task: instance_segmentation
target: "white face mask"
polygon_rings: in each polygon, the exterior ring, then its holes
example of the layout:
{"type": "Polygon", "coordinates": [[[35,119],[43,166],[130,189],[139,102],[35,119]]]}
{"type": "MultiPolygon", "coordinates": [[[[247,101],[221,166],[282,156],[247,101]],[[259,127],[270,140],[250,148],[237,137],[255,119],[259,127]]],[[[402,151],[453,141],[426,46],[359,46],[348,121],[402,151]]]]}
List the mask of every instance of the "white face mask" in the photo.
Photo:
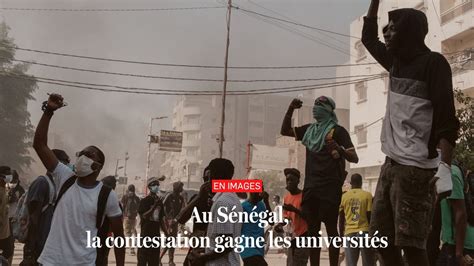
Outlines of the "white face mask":
{"type": "Polygon", "coordinates": [[[6,183],[10,183],[13,179],[13,176],[11,175],[6,175],[4,178],[4,179],[6,183]]]}
{"type": "Polygon", "coordinates": [[[93,173],[94,171],[91,167],[94,162],[93,160],[86,156],[84,155],[80,155],[82,156],[78,157],[74,166],[74,169],[78,177],[84,177],[89,175],[93,173]]]}
{"type": "Polygon", "coordinates": [[[158,193],[159,189],[159,186],[155,185],[150,187],[150,192],[155,193],[155,194],[158,193]]]}

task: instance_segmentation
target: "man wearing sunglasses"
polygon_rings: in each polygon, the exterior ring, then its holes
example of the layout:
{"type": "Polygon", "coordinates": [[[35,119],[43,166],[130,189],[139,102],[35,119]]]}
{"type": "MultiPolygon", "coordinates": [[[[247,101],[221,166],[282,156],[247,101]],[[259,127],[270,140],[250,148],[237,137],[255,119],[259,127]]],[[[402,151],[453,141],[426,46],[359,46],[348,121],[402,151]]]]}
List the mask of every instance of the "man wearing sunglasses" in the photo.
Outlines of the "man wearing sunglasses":
{"type": "MultiPolygon", "coordinates": [[[[36,129],[33,146],[43,164],[51,174],[59,192],[57,197],[50,231],[43,250],[37,262],[46,265],[94,265],[96,258],[96,249],[87,246],[88,233],[91,239],[97,236],[98,229],[101,225],[103,218],[98,216],[101,199],[105,199],[103,216],[107,216],[110,222],[110,227],[115,237],[123,237],[122,213],[116,193],[103,186],[102,182],[96,181],[105,161],[105,157],[102,151],[94,146],[89,146],[77,153],[77,159],[74,165],[74,170],[59,161],[53,152],[48,146],[47,139],[49,125],[54,112],[64,106],[63,97],[53,93],[43,105],[43,114],[36,129]],[[107,198],[103,196],[105,190],[108,194],[107,198]]],[[[117,265],[124,265],[125,248],[114,248],[117,265]]],[[[101,245],[105,244],[105,239],[101,239],[101,245]]]]}
{"type": "MultiPolygon", "coordinates": [[[[321,226],[321,221],[325,223],[327,233],[330,238],[338,236],[337,226],[338,212],[342,194],[342,186],[346,176],[345,167],[345,161],[357,163],[358,157],[347,130],[338,124],[338,120],[334,111],[336,107],[335,102],[329,97],[321,96],[315,100],[313,108],[313,117],[317,122],[293,128],[291,124],[291,120],[294,110],[301,108],[303,102],[298,99],[292,101],[284,118],[281,130],[281,135],[294,137],[306,147],[305,178],[302,203],[302,217],[308,222],[308,234],[318,237],[321,226]]],[[[329,247],[330,266],[338,265],[339,248],[329,247]]],[[[310,259],[311,265],[319,265],[320,249],[310,249],[310,259]]]]}

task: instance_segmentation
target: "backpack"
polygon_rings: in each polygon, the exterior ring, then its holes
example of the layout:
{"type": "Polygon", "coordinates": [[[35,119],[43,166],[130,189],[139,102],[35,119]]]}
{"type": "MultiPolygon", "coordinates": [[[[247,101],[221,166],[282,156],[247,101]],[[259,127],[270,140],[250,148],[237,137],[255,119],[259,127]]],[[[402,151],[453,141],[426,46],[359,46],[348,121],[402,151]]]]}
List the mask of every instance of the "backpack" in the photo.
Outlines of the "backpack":
{"type": "MultiPolygon", "coordinates": [[[[99,193],[98,200],[96,220],[96,228],[98,229],[97,236],[101,238],[107,237],[107,233],[109,232],[110,223],[107,217],[104,217],[105,213],[105,210],[108,198],[113,188],[103,184],[99,193]]],[[[96,265],[106,265],[108,253],[105,245],[102,245],[102,248],[97,248],[96,265]]],[[[59,192],[55,205],[56,206],[64,194],[76,181],[76,176],[72,176],[63,184],[59,192]]]]}
{"type": "MultiPolygon", "coordinates": [[[[30,219],[29,214],[28,207],[26,202],[27,196],[28,198],[29,191],[22,194],[22,195],[18,201],[18,203],[14,218],[12,220],[12,234],[15,240],[16,239],[21,243],[25,243],[27,238],[30,219]]],[[[37,177],[45,179],[48,184],[49,190],[49,203],[42,207],[41,214],[50,206],[54,206],[54,203],[56,191],[55,186],[52,180],[48,177],[42,176],[37,177]]]]}
{"type": "MultiPolygon", "coordinates": [[[[105,214],[105,210],[107,201],[110,193],[112,190],[112,188],[103,184],[99,193],[97,209],[96,224],[97,229],[101,230],[100,229],[103,225],[103,218],[105,214]]],[[[56,207],[59,201],[67,190],[75,183],[77,178],[76,176],[73,176],[68,179],[65,182],[61,187],[54,205],[56,207]]]]}
{"type": "Polygon", "coordinates": [[[136,218],[138,214],[138,209],[140,200],[137,196],[129,197],[127,196],[126,200],[125,215],[129,218],[136,218]]]}

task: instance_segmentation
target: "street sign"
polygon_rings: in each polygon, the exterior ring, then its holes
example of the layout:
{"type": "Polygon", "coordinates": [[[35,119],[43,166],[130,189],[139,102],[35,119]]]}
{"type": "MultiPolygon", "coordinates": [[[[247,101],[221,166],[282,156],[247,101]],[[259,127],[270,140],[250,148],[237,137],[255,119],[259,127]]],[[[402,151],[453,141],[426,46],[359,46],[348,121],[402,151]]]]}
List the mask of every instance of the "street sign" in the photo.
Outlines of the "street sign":
{"type": "Polygon", "coordinates": [[[165,130],[161,130],[160,133],[160,143],[159,150],[173,152],[181,152],[182,146],[183,136],[183,132],[165,130]]]}
{"type": "Polygon", "coordinates": [[[252,156],[251,165],[252,169],[269,170],[282,170],[289,166],[289,148],[283,148],[271,146],[252,144],[252,156]]]}

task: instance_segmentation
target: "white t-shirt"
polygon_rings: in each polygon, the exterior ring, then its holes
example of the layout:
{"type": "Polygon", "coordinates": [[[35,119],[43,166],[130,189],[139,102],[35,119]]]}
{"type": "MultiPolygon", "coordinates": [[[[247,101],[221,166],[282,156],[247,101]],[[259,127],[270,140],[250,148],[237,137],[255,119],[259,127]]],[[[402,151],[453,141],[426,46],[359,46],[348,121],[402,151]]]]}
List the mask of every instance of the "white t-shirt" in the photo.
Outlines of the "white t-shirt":
{"type": "MultiPolygon", "coordinates": [[[[42,252],[38,260],[38,262],[44,265],[95,265],[96,253],[96,248],[87,248],[87,231],[90,231],[90,235],[91,239],[97,235],[96,221],[98,198],[103,183],[99,181],[95,187],[87,188],[80,186],[76,181],[63,195],[56,207],[52,220],[51,229],[42,252]]],[[[75,174],[69,167],[59,162],[52,175],[59,192],[59,190],[66,180],[75,174]]],[[[105,215],[110,218],[121,216],[122,212],[119,205],[119,201],[115,192],[111,191],[108,198],[105,210],[105,215]]],[[[102,245],[105,240],[101,240],[102,245]]]]}
{"type": "MultiPolygon", "coordinates": [[[[210,240],[210,248],[206,248],[206,252],[214,251],[216,247],[216,237],[223,235],[230,235],[234,238],[241,236],[241,232],[242,224],[229,222],[221,223],[217,223],[218,211],[220,207],[228,207],[226,212],[224,208],[220,211],[228,215],[234,206],[237,207],[232,211],[238,213],[243,211],[240,201],[236,194],[228,192],[229,193],[217,193],[213,198],[213,204],[211,208],[212,216],[214,220],[208,224],[207,232],[207,236],[210,240]]],[[[240,266],[240,255],[233,250],[216,260],[208,261],[205,266],[240,266]]]]}

